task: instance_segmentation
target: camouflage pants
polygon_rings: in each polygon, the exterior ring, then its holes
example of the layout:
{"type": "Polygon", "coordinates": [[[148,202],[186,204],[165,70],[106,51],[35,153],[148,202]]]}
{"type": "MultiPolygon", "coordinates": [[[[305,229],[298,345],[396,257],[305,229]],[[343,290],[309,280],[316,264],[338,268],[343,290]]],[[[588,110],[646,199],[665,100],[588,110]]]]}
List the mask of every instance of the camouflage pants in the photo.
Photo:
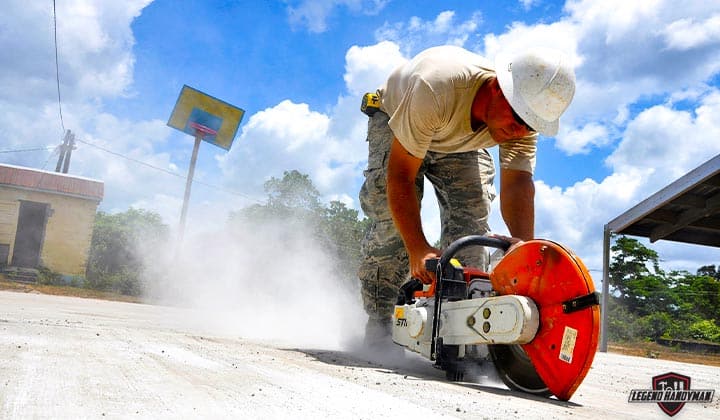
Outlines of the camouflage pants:
{"type": "MultiPolygon", "coordinates": [[[[363,260],[359,269],[364,307],[371,320],[383,321],[390,319],[398,292],[399,286],[409,279],[409,260],[401,238],[395,229],[386,198],[386,170],[391,146],[394,136],[388,125],[389,115],[378,111],[369,119],[367,140],[369,148],[368,165],[364,172],[365,180],[360,192],[360,204],[366,216],[371,219],[371,226],[363,241],[362,248],[363,260]]],[[[495,196],[493,184],[495,170],[492,158],[486,150],[450,154],[428,152],[421,166],[415,184],[419,201],[423,195],[424,177],[433,184],[440,210],[441,226],[441,248],[445,248],[453,241],[463,236],[475,234],[484,234],[489,231],[488,220],[490,205],[495,196]]],[[[464,265],[484,268],[488,258],[483,248],[473,246],[457,257],[464,265]]]]}

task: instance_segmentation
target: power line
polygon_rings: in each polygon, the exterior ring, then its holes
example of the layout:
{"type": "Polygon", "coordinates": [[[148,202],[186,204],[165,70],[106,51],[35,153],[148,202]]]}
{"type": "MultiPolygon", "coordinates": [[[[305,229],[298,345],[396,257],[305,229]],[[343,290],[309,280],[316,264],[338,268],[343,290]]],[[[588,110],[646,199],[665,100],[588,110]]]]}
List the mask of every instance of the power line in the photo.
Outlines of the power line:
{"type": "MultiPolygon", "coordinates": [[[[46,151],[50,150],[51,152],[43,165],[41,169],[44,170],[47,165],[52,157],[58,149],[57,147],[37,147],[39,148],[16,149],[4,150],[0,150],[0,154],[17,153],[29,152],[42,151],[46,151]]],[[[44,174],[40,176],[42,180],[42,177],[44,174]]]]}
{"type": "Polygon", "coordinates": [[[40,151],[45,151],[50,150],[55,148],[53,147],[40,147],[36,148],[19,149],[7,150],[0,150],[0,154],[13,153],[29,152],[40,151]]]}
{"type": "Polygon", "coordinates": [[[41,169],[44,170],[49,162],[55,154],[56,153],[58,153],[60,149],[60,146],[58,146],[53,149],[44,163],[41,169]]]}
{"type": "Polygon", "coordinates": [[[63,132],[65,132],[65,128],[63,118],[61,100],[60,89],[58,55],[57,32],[56,0],[53,0],[53,13],[54,35],[55,63],[56,71],[57,95],[58,99],[59,113],[61,124],[63,132]]]}
{"type": "MultiPolygon", "coordinates": [[[[76,138],[75,140],[79,142],[98,149],[113,155],[133,162],[164,173],[177,177],[184,180],[188,180],[186,176],[170,170],[156,166],[146,162],[133,158],[111,150],[93,143],[76,138]]],[[[205,186],[214,189],[227,193],[243,197],[255,202],[261,203],[261,201],[254,199],[248,195],[212,184],[203,182],[195,179],[194,182],[205,186]]]]}

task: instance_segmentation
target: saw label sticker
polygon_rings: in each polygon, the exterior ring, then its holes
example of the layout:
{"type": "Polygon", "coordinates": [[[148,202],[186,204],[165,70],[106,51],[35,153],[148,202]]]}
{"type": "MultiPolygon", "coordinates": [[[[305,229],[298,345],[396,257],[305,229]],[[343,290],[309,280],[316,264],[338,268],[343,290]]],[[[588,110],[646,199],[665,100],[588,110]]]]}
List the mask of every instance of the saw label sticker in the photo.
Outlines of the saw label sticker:
{"type": "Polygon", "coordinates": [[[568,363],[572,363],[573,353],[576,343],[578,331],[575,329],[566,326],[563,335],[562,343],[559,358],[563,361],[568,363]]]}

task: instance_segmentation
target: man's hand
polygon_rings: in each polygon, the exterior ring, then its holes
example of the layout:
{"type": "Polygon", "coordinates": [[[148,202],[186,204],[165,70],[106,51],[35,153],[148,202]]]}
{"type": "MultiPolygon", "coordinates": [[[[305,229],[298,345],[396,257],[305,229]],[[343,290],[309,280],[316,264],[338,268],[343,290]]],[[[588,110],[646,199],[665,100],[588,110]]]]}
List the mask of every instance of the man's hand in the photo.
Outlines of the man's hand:
{"type": "Polygon", "coordinates": [[[490,234],[489,237],[491,237],[503,240],[508,242],[511,244],[509,248],[505,251],[505,255],[509,253],[514,249],[524,242],[523,240],[519,238],[511,237],[506,236],[497,234],[490,234]]]}
{"type": "Polygon", "coordinates": [[[409,252],[411,276],[419,280],[424,284],[431,284],[435,278],[435,273],[432,273],[426,270],[425,265],[426,260],[434,258],[439,258],[441,254],[441,251],[432,247],[427,247],[427,248],[419,250],[415,252],[409,252]]]}

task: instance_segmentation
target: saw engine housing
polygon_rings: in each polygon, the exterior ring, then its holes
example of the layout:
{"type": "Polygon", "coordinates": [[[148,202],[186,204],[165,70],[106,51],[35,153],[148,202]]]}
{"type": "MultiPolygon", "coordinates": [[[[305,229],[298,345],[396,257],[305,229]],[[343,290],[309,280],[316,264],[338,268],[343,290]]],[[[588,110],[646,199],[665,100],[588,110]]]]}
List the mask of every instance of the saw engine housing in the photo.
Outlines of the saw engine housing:
{"type": "Polygon", "coordinates": [[[482,236],[468,236],[456,241],[447,248],[440,259],[429,262],[428,269],[436,273],[436,281],[426,289],[418,280],[412,280],[401,287],[393,318],[392,338],[394,342],[435,362],[435,366],[445,371],[449,380],[464,380],[471,366],[491,360],[504,383],[512,389],[567,400],[571,397],[590,369],[597,347],[599,332],[599,301],[591,278],[581,260],[569,250],[554,242],[541,240],[523,242],[504,255],[490,273],[452,263],[453,254],[468,246],[490,246],[506,251],[511,244],[503,240],[482,236]]]}

